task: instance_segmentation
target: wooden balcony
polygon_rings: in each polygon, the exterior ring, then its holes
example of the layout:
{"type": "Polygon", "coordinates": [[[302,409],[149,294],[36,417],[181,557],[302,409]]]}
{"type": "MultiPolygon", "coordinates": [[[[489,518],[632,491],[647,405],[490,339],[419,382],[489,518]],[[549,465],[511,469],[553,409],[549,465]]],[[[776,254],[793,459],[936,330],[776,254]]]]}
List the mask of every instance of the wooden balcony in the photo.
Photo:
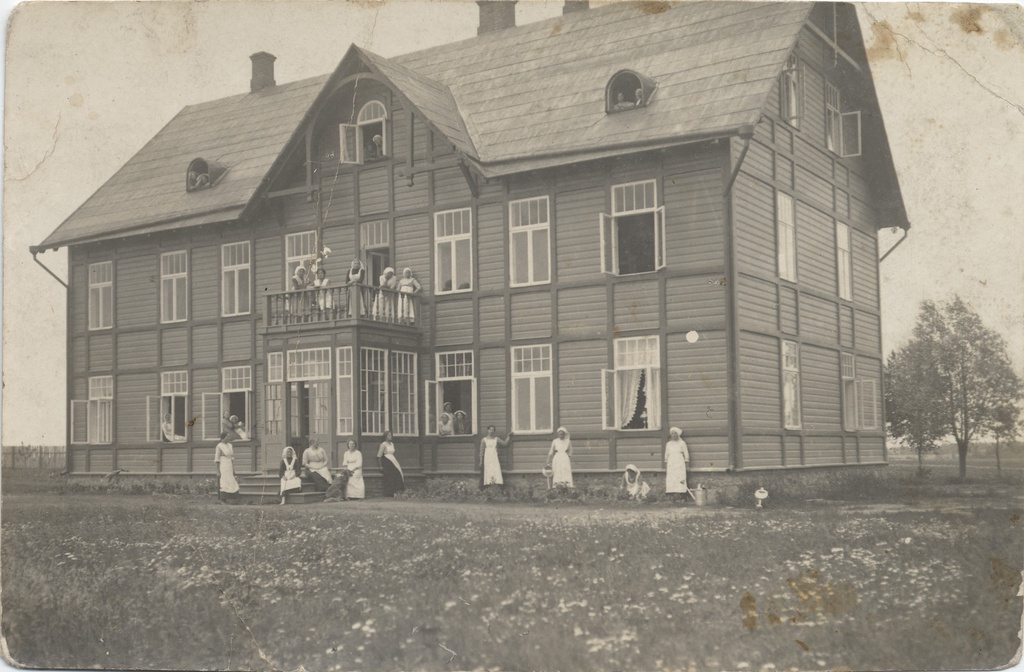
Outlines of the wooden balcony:
{"type": "Polygon", "coordinates": [[[420,313],[419,295],[365,285],[354,284],[338,287],[314,288],[276,293],[267,295],[264,314],[266,327],[277,327],[297,325],[314,325],[342,321],[362,321],[415,327],[420,313]]]}

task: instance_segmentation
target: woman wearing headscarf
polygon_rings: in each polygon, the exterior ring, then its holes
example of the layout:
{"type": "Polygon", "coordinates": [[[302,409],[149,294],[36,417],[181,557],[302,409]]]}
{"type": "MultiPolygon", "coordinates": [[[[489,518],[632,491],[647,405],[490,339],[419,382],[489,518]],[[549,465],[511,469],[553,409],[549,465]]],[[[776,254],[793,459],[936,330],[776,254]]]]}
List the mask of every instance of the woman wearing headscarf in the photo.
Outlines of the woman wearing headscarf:
{"type": "Polygon", "coordinates": [[[308,318],[308,305],[304,290],[308,288],[310,282],[307,270],[301,262],[296,268],[293,275],[290,280],[291,288],[293,293],[290,299],[290,304],[289,308],[293,316],[303,319],[308,318]]]}
{"type": "Polygon", "coordinates": [[[361,316],[365,315],[365,307],[363,303],[361,286],[365,284],[366,280],[366,273],[362,263],[359,259],[354,259],[347,274],[346,282],[347,302],[347,316],[350,318],[357,315],[361,316]]]}
{"type": "Polygon", "coordinates": [[[438,425],[438,435],[443,436],[449,436],[454,434],[454,427],[453,416],[447,412],[442,412],[438,425]]]}
{"type": "Polygon", "coordinates": [[[387,267],[379,278],[379,287],[373,308],[373,315],[376,319],[384,321],[390,321],[394,318],[395,312],[395,304],[393,292],[397,289],[398,281],[393,268],[387,267]]]}
{"type": "Polygon", "coordinates": [[[646,499],[650,491],[650,485],[643,480],[641,474],[641,470],[633,464],[627,464],[623,478],[622,490],[630,499],[637,500],[641,500],[646,499]]]}
{"type": "Polygon", "coordinates": [[[480,448],[481,452],[481,488],[490,485],[504,485],[500,462],[497,450],[499,445],[505,448],[509,445],[511,432],[503,439],[495,435],[496,427],[490,424],[487,428],[487,434],[481,440],[480,448]]]}
{"type": "Polygon", "coordinates": [[[363,499],[365,496],[365,485],[362,472],[363,464],[363,457],[361,451],[359,451],[355,440],[348,440],[347,449],[343,456],[342,466],[350,472],[345,495],[347,499],[363,499]]]}
{"type": "Polygon", "coordinates": [[[395,455],[395,449],[392,432],[388,431],[384,435],[383,440],[379,447],[377,457],[383,476],[383,489],[385,497],[391,497],[405,489],[404,475],[395,455]]]}
{"type": "Polygon", "coordinates": [[[285,495],[294,492],[300,492],[302,484],[296,469],[297,463],[297,457],[294,450],[291,446],[287,446],[283,449],[281,462],[279,466],[280,489],[281,505],[285,504],[285,495]]]}
{"type": "Polygon", "coordinates": [[[220,442],[216,445],[214,461],[219,473],[219,488],[218,492],[219,500],[227,502],[236,498],[239,491],[239,486],[233,472],[233,449],[229,432],[221,433],[220,442]]]}
{"type": "Polygon", "coordinates": [[[687,444],[681,437],[681,430],[677,427],[671,427],[670,432],[670,437],[665,447],[666,489],[666,494],[682,494],[688,491],[686,480],[686,464],[689,459],[687,444]]]}
{"type": "Polygon", "coordinates": [[[309,476],[318,492],[323,492],[328,489],[333,479],[330,472],[328,457],[325,450],[320,444],[319,439],[313,438],[307,448],[302,455],[302,465],[307,471],[309,476]]]}
{"type": "Polygon", "coordinates": [[[571,466],[572,445],[568,430],[564,427],[559,427],[556,432],[557,436],[552,442],[547,459],[547,465],[552,471],[552,484],[557,485],[564,485],[568,487],[573,487],[573,482],[571,466]]]}
{"type": "Polygon", "coordinates": [[[398,280],[397,287],[399,294],[398,317],[400,321],[411,323],[415,321],[415,309],[413,301],[409,295],[418,293],[422,287],[413,275],[411,269],[407,267],[403,270],[403,274],[402,278],[398,280]]]}

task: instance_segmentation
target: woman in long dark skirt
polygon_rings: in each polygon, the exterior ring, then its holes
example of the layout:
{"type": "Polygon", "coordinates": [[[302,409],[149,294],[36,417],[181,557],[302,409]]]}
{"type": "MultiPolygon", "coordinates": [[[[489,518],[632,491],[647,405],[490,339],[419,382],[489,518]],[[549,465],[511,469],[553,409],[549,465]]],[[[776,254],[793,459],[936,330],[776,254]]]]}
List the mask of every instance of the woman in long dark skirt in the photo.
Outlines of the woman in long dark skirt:
{"type": "Polygon", "coordinates": [[[377,454],[379,464],[382,471],[384,496],[391,497],[405,489],[404,475],[395,455],[392,432],[386,431],[377,454]]]}

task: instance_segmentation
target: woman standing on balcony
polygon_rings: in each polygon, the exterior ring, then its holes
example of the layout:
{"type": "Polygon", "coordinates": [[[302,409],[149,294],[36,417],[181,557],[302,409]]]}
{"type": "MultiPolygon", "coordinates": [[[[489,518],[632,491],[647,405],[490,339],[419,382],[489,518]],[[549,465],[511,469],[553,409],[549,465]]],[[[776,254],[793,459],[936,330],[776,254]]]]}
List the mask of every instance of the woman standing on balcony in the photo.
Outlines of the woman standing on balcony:
{"type": "Polygon", "coordinates": [[[365,316],[365,308],[363,303],[362,290],[361,285],[365,285],[366,281],[366,272],[361,261],[358,258],[352,261],[346,280],[347,292],[347,317],[351,318],[357,315],[360,316],[365,316]]]}
{"type": "Polygon", "coordinates": [[[325,268],[322,264],[317,267],[316,276],[313,282],[314,287],[318,288],[316,301],[320,311],[322,319],[330,319],[333,306],[333,300],[328,288],[329,284],[325,268]]]}
{"type": "Polygon", "coordinates": [[[219,477],[219,501],[228,502],[236,498],[239,491],[239,486],[233,472],[233,449],[229,433],[225,432],[221,434],[221,441],[216,445],[214,462],[218,469],[219,477]]]}
{"type": "Polygon", "coordinates": [[[398,281],[393,268],[387,267],[379,278],[379,288],[373,307],[372,314],[375,319],[389,322],[393,320],[395,315],[395,304],[393,292],[397,289],[398,281]]]}
{"type": "Polygon", "coordinates": [[[310,283],[307,270],[301,262],[296,268],[290,282],[293,294],[290,298],[290,305],[286,303],[287,308],[292,314],[293,318],[297,318],[302,321],[308,318],[309,309],[308,300],[305,296],[305,291],[308,287],[310,283]]]}
{"type": "Polygon", "coordinates": [[[383,440],[379,447],[377,457],[383,476],[383,489],[385,497],[391,497],[405,489],[404,475],[395,455],[395,447],[393,443],[393,436],[391,430],[384,433],[383,440]]]}
{"type": "Polygon", "coordinates": [[[399,321],[410,324],[415,321],[415,310],[412,297],[407,295],[418,293],[421,289],[421,285],[412,274],[412,270],[408,267],[403,270],[403,277],[398,281],[397,285],[399,293],[399,304],[398,315],[399,321]]]}

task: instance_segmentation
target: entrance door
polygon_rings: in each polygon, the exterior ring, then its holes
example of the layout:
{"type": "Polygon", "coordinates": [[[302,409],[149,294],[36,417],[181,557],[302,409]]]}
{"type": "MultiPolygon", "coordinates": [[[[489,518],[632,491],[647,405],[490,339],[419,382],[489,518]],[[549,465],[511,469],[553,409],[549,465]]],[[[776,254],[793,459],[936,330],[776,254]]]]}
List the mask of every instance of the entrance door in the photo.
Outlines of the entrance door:
{"type": "Polygon", "coordinates": [[[288,383],[289,408],[287,433],[288,445],[292,446],[300,460],[302,453],[313,438],[318,439],[330,455],[331,450],[330,437],[330,409],[331,405],[330,392],[330,380],[313,380],[311,381],[295,381],[288,383]]]}

